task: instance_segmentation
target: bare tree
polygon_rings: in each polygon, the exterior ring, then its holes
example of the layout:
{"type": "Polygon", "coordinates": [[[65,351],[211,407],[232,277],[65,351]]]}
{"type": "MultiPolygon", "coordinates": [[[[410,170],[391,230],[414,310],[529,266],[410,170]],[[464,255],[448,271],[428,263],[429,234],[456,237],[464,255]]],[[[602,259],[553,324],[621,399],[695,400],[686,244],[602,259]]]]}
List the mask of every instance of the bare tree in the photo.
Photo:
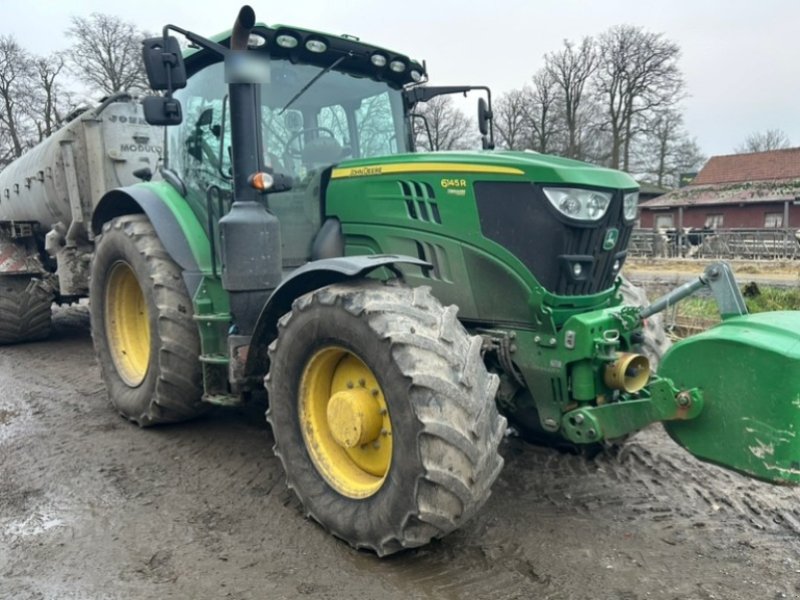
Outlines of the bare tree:
{"type": "Polygon", "coordinates": [[[690,138],[683,125],[683,115],[675,108],[670,108],[653,114],[648,121],[645,137],[639,148],[641,167],[636,170],[647,173],[647,178],[660,187],[678,187],[680,173],[698,169],[705,160],[695,140],[690,138]]]}
{"type": "Polygon", "coordinates": [[[599,58],[597,82],[598,90],[606,113],[605,118],[611,137],[610,167],[630,170],[632,143],[643,121],[642,117],[654,111],[665,109],[678,103],[682,99],[683,79],[677,64],[680,53],[679,47],[659,34],[648,32],[639,27],[624,25],[613,27],[599,38],[599,58]]]}
{"type": "Polygon", "coordinates": [[[762,132],[755,132],[748,135],[743,143],[735,148],[735,153],[746,153],[761,152],[789,148],[791,143],[786,133],[780,129],[769,129],[762,132]]]}
{"type": "Polygon", "coordinates": [[[426,103],[420,103],[416,109],[416,113],[424,117],[428,126],[427,130],[420,118],[414,120],[414,132],[417,146],[433,151],[466,149],[473,145],[475,134],[473,130],[473,125],[463,112],[454,105],[452,96],[435,96],[426,103]],[[430,131],[430,141],[428,137],[428,130],[430,131]]]}
{"type": "Polygon", "coordinates": [[[563,129],[557,108],[560,100],[555,80],[547,69],[542,69],[534,75],[532,79],[533,87],[527,90],[526,114],[530,132],[530,147],[534,150],[543,153],[553,150],[554,139],[563,129]]]}
{"type": "Polygon", "coordinates": [[[71,69],[86,84],[101,91],[107,95],[122,91],[147,89],[147,82],[141,55],[141,40],[148,35],[129,23],[115,16],[97,13],[93,13],[89,18],[72,17],[72,26],[67,30],[67,34],[74,42],[68,53],[71,69]]]}
{"type": "Polygon", "coordinates": [[[59,82],[59,77],[64,69],[65,63],[63,56],[59,54],[54,54],[48,57],[41,57],[34,59],[37,92],[36,113],[36,125],[40,141],[52,134],[62,123],[65,117],[74,107],[70,94],[63,89],[59,82]]]}
{"type": "Polygon", "coordinates": [[[34,65],[32,57],[10,36],[1,36],[0,41],[0,134],[0,159],[3,165],[20,156],[30,144],[28,112],[29,104],[26,104],[33,95],[34,65]]]}
{"type": "Polygon", "coordinates": [[[585,37],[578,46],[565,39],[563,47],[560,51],[549,53],[545,58],[545,68],[549,76],[557,87],[562,107],[567,140],[564,153],[567,157],[581,158],[581,127],[586,123],[582,117],[590,80],[597,66],[597,56],[592,38],[585,37]]]}
{"type": "Polygon", "coordinates": [[[523,150],[530,139],[530,132],[529,121],[526,106],[529,96],[522,90],[516,89],[500,96],[494,104],[493,110],[494,118],[494,128],[498,135],[500,146],[510,150],[523,150]]]}

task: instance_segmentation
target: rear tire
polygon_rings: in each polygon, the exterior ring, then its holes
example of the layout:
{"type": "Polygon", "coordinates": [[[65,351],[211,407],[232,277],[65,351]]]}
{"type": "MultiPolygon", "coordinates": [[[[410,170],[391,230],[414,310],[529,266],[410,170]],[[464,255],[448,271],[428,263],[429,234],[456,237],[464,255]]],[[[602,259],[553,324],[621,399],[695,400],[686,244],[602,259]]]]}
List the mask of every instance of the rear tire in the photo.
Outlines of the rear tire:
{"type": "Polygon", "coordinates": [[[425,289],[362,281],[352,284],[331,285],[300,297],[279,323],[279,337],[270,347],[271,368],[266,380],[270,406],[267,416],[275,437],[275,453],[283,463],[288,485],[301,501],[308,515],[330,532],[355,547],[369,549],[381,556],[425,544],[458,528],[484,504],[503,464],[497,449],[506,429],[506,420],[498,414],[494,400],[499,379],[487,372],[481,357],[481,338],[469,336],[457,319],[455,306],[444,307],[425,289]],[[376,441],[358,442],[360,450],[368,453],[390,440],[389,459],[376,470],[353,471],[358,461],[334,447],[336,412],[330,412],[337,396],[353,392],[381,399],[376,441]],[[345,386],[333,376],[327,388],[318,385],[320,370],[315,366],[331,352],[341,352],[341,362],[361,363],[375,379],[352,377],[345,386]],[[316,402],[315,393],[328,408],[328,419],[309,417],[308,402],[316,402]]]}
{"type": "Polygon", "coordinates": [[[51,306],[53,301],[53,294],[41,280],[25,275],[2,275],[0,279],[0,345],[4,345],[43,340],[50,336],[52,328],[51,306]]]}
{"type": "Polygon", "coordinates": [[[90,285],[90,312],[94,345],[110,401],[124,417],[143,427],[193,418],[207,410],[208,405],[201,402],[202,393],[199,337],[196,323],[192,319],[192,303],[182,278],[181,270],[167,254],[150,223],[144,215],[130,215],[117,218],[104,225],[102,235],[97,242],[90,285]]]}

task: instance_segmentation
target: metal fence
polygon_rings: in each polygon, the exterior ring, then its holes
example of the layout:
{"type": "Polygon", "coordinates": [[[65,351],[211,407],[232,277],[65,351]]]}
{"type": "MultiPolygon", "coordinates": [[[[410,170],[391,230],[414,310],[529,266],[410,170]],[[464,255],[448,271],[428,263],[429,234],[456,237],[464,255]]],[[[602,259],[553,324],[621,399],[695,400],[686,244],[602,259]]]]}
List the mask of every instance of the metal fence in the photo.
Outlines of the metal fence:
{"type": "Polygon", "coordinates": [[[629,256],[648,258],[688,258],[762,260],[791,260],[800,258],[800,231],[780,229],[739,229],[697,230],[689,229],[681,231],[669,230],[635,229],[632,234],[628,250],[629,256]]]}

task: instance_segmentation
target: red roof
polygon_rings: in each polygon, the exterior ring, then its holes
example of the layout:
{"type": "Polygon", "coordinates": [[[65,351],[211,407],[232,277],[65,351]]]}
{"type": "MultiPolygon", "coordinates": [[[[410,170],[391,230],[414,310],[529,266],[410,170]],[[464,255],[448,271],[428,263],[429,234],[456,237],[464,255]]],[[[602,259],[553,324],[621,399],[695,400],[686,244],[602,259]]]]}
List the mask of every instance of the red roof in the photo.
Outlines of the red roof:
{"type": "Polygon", "coordinates": [[[800,177],[791,179],[736,182],[717,184],[698,185],[694,184],[673,190],[666,194],[641,203],[640,206],[646,209],[663,208],[678,206],[768,203],[781,202],[800,198],[800,177]]]}
{"type": "Polygon", "coordinates": [[[800,147],[772,151],[711,157],[691,183],[693,185],[717,184],[750,181],[781,180],[800,178],[800,147]]]}

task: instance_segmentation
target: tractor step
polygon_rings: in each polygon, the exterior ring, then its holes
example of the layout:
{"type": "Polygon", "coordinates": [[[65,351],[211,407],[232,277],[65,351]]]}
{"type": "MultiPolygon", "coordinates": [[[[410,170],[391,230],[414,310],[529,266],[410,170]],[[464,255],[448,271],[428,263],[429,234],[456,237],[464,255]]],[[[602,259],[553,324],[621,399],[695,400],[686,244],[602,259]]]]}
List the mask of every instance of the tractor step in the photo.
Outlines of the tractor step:
{"type": "Polygon", "coordinates": [[[205,314],[197,314],[193,315],[193,319],[197,321],[204,322],[220,322],[227,323],[231,322],[232,317],[231,317],[230,313],[209,313],[205,314]]]}
{"type": "Polygon", "coordinates": [[[214,365],[225,365],[229,364],[230,360],[227,356],[219,354],[205,354],[198,356],[201,363],[209,364],[214,365]]]}
{"type": "Polygon", "coordinates": [[[704,409],[694,420],[665,422],[664,426],[673,439],[697,457],[760,479],[777,483],[800,484],[800,310],[746,315],[727,319],[715,327],[678,343],[666,354],[659,368],[659,376],[670,378],[678,388],[699,388],[703,395],[704,409]]]}
{"type": "Polygon", "coordinates": [[[226,394],[204,394],[202,397],[202,401],[206,403],[218,406],[233,407],[241,406],[245,403],[240,395],[226,394]]]}

